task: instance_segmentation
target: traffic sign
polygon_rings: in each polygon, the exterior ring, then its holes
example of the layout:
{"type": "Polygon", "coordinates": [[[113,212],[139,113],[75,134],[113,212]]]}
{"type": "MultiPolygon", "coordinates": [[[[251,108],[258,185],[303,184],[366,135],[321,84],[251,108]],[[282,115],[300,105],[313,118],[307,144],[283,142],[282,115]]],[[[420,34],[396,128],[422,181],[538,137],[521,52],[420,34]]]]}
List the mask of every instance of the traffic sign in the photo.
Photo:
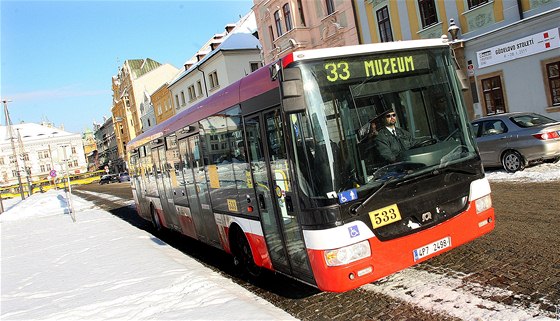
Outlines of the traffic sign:
{"type": "Polygon", "coordinates": [[[49,175],[54,178],[55,177],[57,176],[56,169],[55,171],[54,169],[50,171],[49,175]]]}

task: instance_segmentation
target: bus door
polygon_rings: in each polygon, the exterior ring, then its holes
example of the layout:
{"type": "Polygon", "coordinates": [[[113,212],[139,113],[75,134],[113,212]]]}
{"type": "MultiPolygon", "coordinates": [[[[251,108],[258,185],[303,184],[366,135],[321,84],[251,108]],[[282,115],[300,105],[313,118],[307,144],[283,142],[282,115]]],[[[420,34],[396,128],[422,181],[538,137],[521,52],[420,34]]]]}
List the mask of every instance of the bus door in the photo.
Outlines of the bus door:
{"type": "Polygon", "coordinates": [[[248,152],[253,178],[261,220],[265,238],[274,269],[310,282],[314,283],[304,243],[301,229],[296,219],[292,204],[286,198],[286,192],[292,192],[292,185],[289,166],[284,139],[283,125],[279,109],[275,108],[250,117],[245,118],[245,127],[248,143],[248,152]]]}
{"type": "Polygon", "coordinates": [[[221,248],[221,244],[215,219],[211,206],[204,164],[204,160],[201,154],[199,135],[195,135],[187,138],[188,152],[190,157],[186,158],[190,161],[190,166],[192,170],[192,182],[187,191],[193,219],[197,233],[200,239],[205,241],[209,244],[217,246],[221,248]]]}
{"type": "Polygon", "coordinates": [[[160,169],[161,173],[158,173],[157,177],[158,181],[158,190],[164,214],[166,221],[170,228],[181,231],[181,229],[179,221],[174,204],[172,191],[171,187],[170,176],[170,167],[166,159],[165,154],[165,144],[157,148],[158,158],[159,156],[160,169]]]}

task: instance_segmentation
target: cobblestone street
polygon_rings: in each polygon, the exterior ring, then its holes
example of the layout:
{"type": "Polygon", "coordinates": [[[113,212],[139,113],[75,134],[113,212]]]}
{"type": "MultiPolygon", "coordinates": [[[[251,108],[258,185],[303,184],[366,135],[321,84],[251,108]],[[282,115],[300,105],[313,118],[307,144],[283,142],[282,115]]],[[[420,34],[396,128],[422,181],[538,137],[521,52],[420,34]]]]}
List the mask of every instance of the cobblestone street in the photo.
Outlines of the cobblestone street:
{"type": "MultiPolygon", "coordinates": [[[[419,281],[411,279],[407,282],[406,276],[427,273],[435,280],[439,278],[453,281],[453,287],[478,299],[497,304],[508,309],[526,311],[529,317],[547,317],[553,319],[557,317],[557,307],[560,303],[560,249],[558,245],[560,234],[558,214],[560,206],[558,195],[560,181],[539,183],[501,182],[491,184],[497,224],[494,231],[474,241],[405,271],[402,282],[382,293],[370,289],[391,283],[385,279],[346,293],[326,293],[279,275],[267,271],[265,276],[255,281],[240,279],[233,268],[229,256],[220,251],[180,236],[163,236],[163,240],[215,270],[231,278],[236,282],[300,319],[312,321],[319,320],[460,320],[434,308],[424,308],[401,298],[393,293],[410,283],[419,281]]],[[[122,207],[110,211],[140,228],[149,229],[147,222],[140,220],[131,208],[122,207]]],[[[454,308],[458,310],[460,315],[469,315],[469,308],[456,304],[454,308]]],[[[96,200],[109,210],[116,205],[101,199],[96,200]]],[[[130,191],[123,190],[113,192],[126,199],[130,191]]],[[[478,309],[494,309],[483,304],[474,305],[478,309]]],[[[498,310],[496,319],[507,320],[498,310]]],[[[414,296],[413,290],[404,291],[405,295],[414,296]]],[[[432,307],[437,305],[443,299],[434,299],[432,307]]],[[[93,200],[92,196],[80,195],[93,200]]]]}

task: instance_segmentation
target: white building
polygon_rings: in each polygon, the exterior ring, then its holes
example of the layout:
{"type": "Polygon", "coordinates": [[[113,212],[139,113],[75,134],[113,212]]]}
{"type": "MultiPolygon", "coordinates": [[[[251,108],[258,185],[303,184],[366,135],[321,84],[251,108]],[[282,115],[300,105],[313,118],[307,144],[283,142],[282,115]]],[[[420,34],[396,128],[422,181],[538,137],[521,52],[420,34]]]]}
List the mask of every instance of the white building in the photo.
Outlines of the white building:
{"type": "Polygon", "coordinates": [[[140,118],[142,126],[142,131],[144,132],[150,129],[156,125],[156,118],[153,105],[150,97],[153,92],[149,93],[145,90],[144,92],[143,99],[139,106],[140,114],[140,118]]]}
{"type": "Polygon", "coordinates": [[[82,173],[87,171],[87,162],[85,157],[81,134],[70,133],[55,127],[50,127],[32,123],[24,123],[22,124],[12,125],[12,134],[16,157],[14,157],[14,150],[10,141],[10,136],[7,126],[0,126],[0,184],[4,186],[18,183],[18,170],[21,177],[22,183],[27,183],[28,174],[31,182],[48,178],[51,170],[55,169],[60,176],[65,172],[65,160],[67,161],[69,173],[74,174],[82,173]]]}
{"type": "Polygon", "coordinates": [[[257,30],[254,13],[252,11],[235,24],[226,25],[224,33],[214,35],[199,51],[184,64],[184,71],[177,76],[174,80],[170,82],[169,87],[177,113],[190,107],[223,88],[247,75],[262,66],[261,45],[259,41],[254,35],[257,30]]]}

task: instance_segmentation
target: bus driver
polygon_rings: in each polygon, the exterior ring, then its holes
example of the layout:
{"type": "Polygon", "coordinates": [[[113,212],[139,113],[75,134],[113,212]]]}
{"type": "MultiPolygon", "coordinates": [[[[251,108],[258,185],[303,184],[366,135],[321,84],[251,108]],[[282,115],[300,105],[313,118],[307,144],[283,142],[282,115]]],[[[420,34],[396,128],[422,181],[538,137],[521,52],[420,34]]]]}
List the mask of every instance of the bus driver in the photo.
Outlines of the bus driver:
{"type": "Polygon", "coordinates": [[[385,163],[395,163],[403,152],[411,148],[414,144],[414,139],[408,131],[396,126],[397,120],[397,116],[394,110],[388,110],[382,118],[383,126],[379,130],[375,141],[375,145],[379,155],[385,163]]]}

